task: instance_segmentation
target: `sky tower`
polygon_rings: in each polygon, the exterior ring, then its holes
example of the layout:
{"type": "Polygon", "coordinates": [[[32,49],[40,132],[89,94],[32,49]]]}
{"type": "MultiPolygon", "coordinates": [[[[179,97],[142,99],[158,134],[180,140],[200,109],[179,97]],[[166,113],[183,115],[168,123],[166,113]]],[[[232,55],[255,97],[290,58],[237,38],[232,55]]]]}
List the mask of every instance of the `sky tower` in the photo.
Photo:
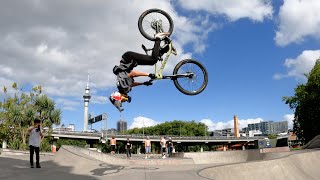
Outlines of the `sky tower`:
{"type": "Polygon", "coordinates": [[[84,103],[84,127],[83,131],[87,131],[88,123],[88,110],[89,102],[91,97],[90,93],[89,80],[90,77],[88,73],[88,78],[87,85],[85,90],[85,94],[83,95],[84,103]]]}

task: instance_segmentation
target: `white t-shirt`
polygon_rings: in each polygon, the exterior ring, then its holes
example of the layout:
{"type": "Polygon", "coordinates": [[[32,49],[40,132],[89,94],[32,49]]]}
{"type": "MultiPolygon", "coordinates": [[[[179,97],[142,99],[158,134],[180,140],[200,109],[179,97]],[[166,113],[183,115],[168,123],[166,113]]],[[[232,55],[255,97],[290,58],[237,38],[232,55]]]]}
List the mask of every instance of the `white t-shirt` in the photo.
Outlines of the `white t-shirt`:
{"type": "Polygon", "coordinates": [[[32,145],[30,146],[39,147],[40,145],[40,139],[41,141],[40,131],[37,132],[36,129],[38,128],[33,129],[30,133],[29,142],[29,146],[32,145]]]}
{"type": "Polygon", "coordinates": [[[167,140],[163,139],[162,138],[161,143],[162,148],[166,148],[166,141],[167,140]]]}

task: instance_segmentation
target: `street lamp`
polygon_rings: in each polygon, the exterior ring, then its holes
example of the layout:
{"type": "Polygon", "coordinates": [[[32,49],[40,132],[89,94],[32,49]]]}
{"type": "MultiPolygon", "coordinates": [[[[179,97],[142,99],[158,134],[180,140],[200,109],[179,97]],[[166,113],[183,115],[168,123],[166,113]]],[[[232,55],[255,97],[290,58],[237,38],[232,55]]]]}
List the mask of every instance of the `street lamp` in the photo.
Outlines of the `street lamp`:
{"type": "Polygon", "coordinates": [[[108,141],[107,136],[107,130],[108,132],[107,125],[107,116],[108,118],[107,113],[103,113],[103,120],[106,120],[106,134],[105,132],[106,136],[105,134],[106,145],[108,141]]]}
{"type": "Polygon", "coordinates": [[[144,122],[144,118],[143,121],[143,139],[144,137],[144,125],[145,127],[144,122]]]}
{"type": "Polygon", "coordinates": [[[205,138],[206,136],[206,124],[205,126],[205,138]]]}

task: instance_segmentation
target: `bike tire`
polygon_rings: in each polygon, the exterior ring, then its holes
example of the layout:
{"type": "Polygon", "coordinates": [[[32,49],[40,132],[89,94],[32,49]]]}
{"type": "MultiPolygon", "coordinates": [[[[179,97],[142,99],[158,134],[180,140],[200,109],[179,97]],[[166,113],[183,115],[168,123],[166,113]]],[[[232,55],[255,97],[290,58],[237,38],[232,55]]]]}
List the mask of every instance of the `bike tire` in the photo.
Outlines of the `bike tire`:
{"type": "MultiPolygon", "coordinates": [[[[179,80],[183,79],[187,79],[189,82],[193,83],[193,77],[192,79],[187,77],[181,78],[177,78],[173,79],[174,84],[177,89],[182,93],[188,95],[196,95],[202,92],[206,87],[208,83],[208,74],[206,68],[199,62],[195,60],[191,59],[186,59],[181,61],[175,66],[175,67],[173,71],[173,75],[177,75],[179,72],[179,71],[183,65],[190,64],[190,67],[193,65],[191,64],[195,65],[193,69],[199,68],[202,74],[201,75],[197,73],[197,75],[195,72],[191,72],[195,74],[195,76],[199,76],[199,75],[203,78],[203,82],[199,85],[201,86],[195,90],[189,91],[191,90],[187,90],[179,80]]],[[[193,70],[187,70],[190,71],[195,71],[193,70]]]]}
{"type": "MultiPolygon", "coordinates": [[[[143,27],[143,20],[148,14],[153,13],[159,13],[165,16],[168,21],[170,26],[168,32],[170,33],[169,37],[172,33],[174,28],[174,24],[172,19],[170,15],[166,12],[160,9],[158,9],[152,8],[154,9],[149,9],[143,12],[140,16],[138,20],[138,27],[141,34],[147,39],[151,41],[155,41],[155,37],[147,33],[145,29],[143,27]]],[[[159,33],[154,31],[154,34],[159,33]]]]}

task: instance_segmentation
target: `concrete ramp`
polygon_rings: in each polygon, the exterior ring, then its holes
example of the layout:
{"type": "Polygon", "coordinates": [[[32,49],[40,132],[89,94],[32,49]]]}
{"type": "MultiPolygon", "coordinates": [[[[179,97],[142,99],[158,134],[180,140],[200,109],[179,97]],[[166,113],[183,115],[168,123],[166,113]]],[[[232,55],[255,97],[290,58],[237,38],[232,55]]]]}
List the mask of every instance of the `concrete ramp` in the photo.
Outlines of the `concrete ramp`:
{"type": "Polygon", "coordinates": [[[259,150],[238,150],[236,151],[216,151],[212,152],[194,153],[186,153],[185,152],[184,157],[188,158],[192,158],[194,160],[195,164],[226,164],[243,162],[260,160],[263,158],[263,154],[259,152],[261,151],[259,150]]]}
{"type": "Polygon", "coordinates": [[[299,153],[299,151],[279,152],[269,152],[265,153],[258,149],[255,149],[251,150],[247,150],[225,151],[217,151],[198,153],[184,153],[184,157],[191,158],[194,160],[195,164],[230,164],[246,162],[265,160],[269,160],[288,156],[292,154],[299,153]]]}
{"type": "Polygon", "coordinates": [[[260,161],[219,166],[207,168],[199,172],[199,175],[210,179],[221,180],[229,180],[238,179],[255,180],[257,179],[262,180],[288,180],[286,179],[295,180],[300,180],[304,179],[313,180],[320,180],[320,173],[319,169],[320,165],[320,151],[314,150],[316,151],[305,151],[298,153],[289,155],[286,157],[281,158],[272,160],[260,161]]]}
{"type": "Polygon", "coordinates": [[[319,135],[315,137],[304,146],[303,145],[302,149],[311,149],[320,148],[320,135],[319,135]]]}
{"type": "Polygon", "coordinates": [[[139,165],[143,166],[148,165],[175,165],[190,164],[194,164],[194,163],[193,159],[184,158],[182,159],[173,158],[161,159],[158,158],[154,159],[147,159],[147,160],[142,157],[138,159],[125,159],[117,157],[118,156],[115,157],[109,154],[101,153],[94,150],[90,150],[88,149],[71,146],[62,146],[59,150],[56,155],[55,161],[59,163],[66,163],[71,165],[77,163],[77,166],[84,166],[89,165],[88,166],[104,163],[112,165],[124,166],[133,165],[139,165]]]}

